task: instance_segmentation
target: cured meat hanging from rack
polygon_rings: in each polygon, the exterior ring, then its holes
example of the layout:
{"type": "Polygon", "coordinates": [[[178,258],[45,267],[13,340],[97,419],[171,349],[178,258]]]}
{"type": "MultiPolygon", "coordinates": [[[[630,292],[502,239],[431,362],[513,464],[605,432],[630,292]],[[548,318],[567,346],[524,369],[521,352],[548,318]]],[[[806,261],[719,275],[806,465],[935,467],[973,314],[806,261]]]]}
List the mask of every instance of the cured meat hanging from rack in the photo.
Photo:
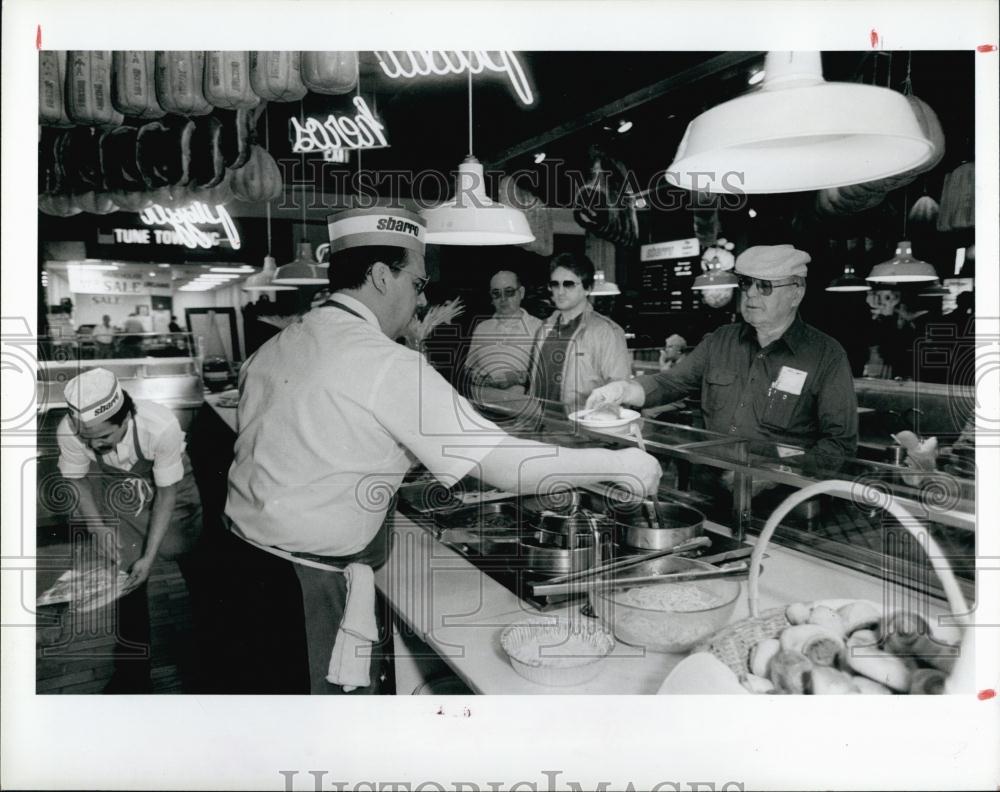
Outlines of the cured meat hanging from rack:
{"type": "Polygon", "coordinates": [[[157,101],[166,112],[184,116],[205,115],[212,111],[212,106],[205,98],[203,90],[204,70],[204,51],[157,51],[155,56],[156,70],[155,80],[157,101]]]}
{"type": "Polygon", "coordinates": [[[69,127],[74,124],[67,114],[64,96],[67,68],[65,51],[40,51],[39,56],[39,124],[60,127],[69,127]]]}
{"type": "Polygon", "coordinates": [[[113,65],[112,104],[119,112],[128,117],[151,120],[163,117],[166,111],[158,104],[156,93],[156,66],[155,51],[114,51],[112,61],[113,65]]]}
{"type": "Polygon", "coordinates": [[[122,114],[115,110],[111,102],[112,83],[111,74],[112,56],[110,51],[67,51],[66,86],[64,97],[67,115],[74,124],[90,126],[118,126],[125,120],[122,114]]]}
{"type": "Polygon", "coordinates": [[[205,55],[204,82],[204,94],[207,101],[215,107],[226,109],[253,108],[261,102],[260,98],[251,87],[249,51],[207,51],[205,55]]]}
{"type": "Polygon", "coordinates": [[[359,72],[359,59],[356,51],[304,51],[300,53],[301,78],[303,83],[310,91],[321,94],[341,95],[352,91],[357,87],[359,72]]]}
{"type": "Polygon", "coordinates": [[[298,101],[306,95],[307,89],[302,81],[301,72],[301,53],[297,51],[252,51],[250,55],[250,78],[253,91],[265,101],[282,102],[298,101]]]}

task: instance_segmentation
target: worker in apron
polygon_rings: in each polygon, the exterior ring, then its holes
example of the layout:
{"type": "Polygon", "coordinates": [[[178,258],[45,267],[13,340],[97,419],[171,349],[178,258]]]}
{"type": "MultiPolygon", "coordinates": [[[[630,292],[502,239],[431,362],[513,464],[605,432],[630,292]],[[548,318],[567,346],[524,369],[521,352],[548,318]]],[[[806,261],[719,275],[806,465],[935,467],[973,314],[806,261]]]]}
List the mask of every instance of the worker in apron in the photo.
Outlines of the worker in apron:
{"type": "Polygon", "coordinates": [[[58,426],[59,468],[64,478],[76,486],[78,499],[74,514],[96,538],[96,547],[128,574],[118,601],[114,675],[105,692],[146,692],[150,690],[150,624],[148,608],[147,581],[157,557],[176,561],[188,585],[194,611],[200,577],[195,551],[202,528],[201,502],[185,450],[184,436],[176,417],[166,408],[152,402],[134,402],[112,372],[99,368],[86,371],[69,382],[64,391],[68,412],[58,426]]]}
{"type": "MultiPolygon", "coordinates": [[[[428,280],[424,257],[426,222],[420,215],[403,209],[376,207],[345,210],[329,217],[331,298],[263,344],[241,367],[238,433],[228,480],[225,545],[214,567],[223,581],[218,590],[224,682],[233,693],[308,693],[361,695],[393,692],[391,665],[386,602],[411,595],[396,588],[402,575],[388,564],[417,561],[405,552],[389,553],[395,495],[407,471],[419,460],[446,487],[474,472],[488,485],[536,494],[551,475],[552,446],[512,439],[493,423],[481,417],[418,352],[394,342],[426,301],[423,292],[428,280]],[[381,588],[376,589],[374,572],[385,563],[381,588]]],[[[652,492],[661,472],[657,460],[637,449],[560,449],[560,467],[577,481],[640,482],[652,492]]]]}

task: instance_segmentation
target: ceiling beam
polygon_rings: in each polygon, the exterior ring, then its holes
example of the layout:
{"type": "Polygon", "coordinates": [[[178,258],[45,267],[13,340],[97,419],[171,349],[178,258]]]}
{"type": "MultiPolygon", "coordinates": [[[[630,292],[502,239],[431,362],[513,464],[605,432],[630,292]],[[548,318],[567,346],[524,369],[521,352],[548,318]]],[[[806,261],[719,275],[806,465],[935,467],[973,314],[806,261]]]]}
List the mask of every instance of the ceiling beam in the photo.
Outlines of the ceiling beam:
{"type": "Polygon", "coordinates": [[[511,160],[538,150],[562,138],[593,125],[608,118],[617,116],[680,88],[720,73],[761,59],[767,53],[761,52],[729,52],[721,54],[651,85],[636,91],[541,134],[521,142],[498,153],[488,159],[486,165],[488,169],[500,168],[511,160]]]}

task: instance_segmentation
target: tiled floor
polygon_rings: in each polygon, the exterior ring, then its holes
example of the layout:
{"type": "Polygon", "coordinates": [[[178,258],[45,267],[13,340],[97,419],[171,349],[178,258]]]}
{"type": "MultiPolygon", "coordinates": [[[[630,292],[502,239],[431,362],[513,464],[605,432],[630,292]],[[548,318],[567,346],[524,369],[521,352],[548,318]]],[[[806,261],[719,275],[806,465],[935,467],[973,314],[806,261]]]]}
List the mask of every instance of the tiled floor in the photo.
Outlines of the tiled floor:
{"type": "MultiPolygon", "coordinates": [[[[113,671],[112,650],[114,646],[115,608],[113,604],[88,614],[72,616],[63,605],[40,608],[36,633],[36,691],[40,694],[62,693],[69,694],[101,693],[113,671]]],[[[149,583],[149,602],[152,634],[151,647],[152,666],[151,679],[154,693],[182,693],[185,687],[183,669],[191,667],[192,635],[189,600],[184,580],[176,564],[170,561],[160,560],[154,566],[149,583]]],[[[38,550],[49,558],[68,557],[67,546],[51,545],[38,550]]],[[[60,573],[59,569],[39,571],[39,586],[43,591],[60,573]]]]}

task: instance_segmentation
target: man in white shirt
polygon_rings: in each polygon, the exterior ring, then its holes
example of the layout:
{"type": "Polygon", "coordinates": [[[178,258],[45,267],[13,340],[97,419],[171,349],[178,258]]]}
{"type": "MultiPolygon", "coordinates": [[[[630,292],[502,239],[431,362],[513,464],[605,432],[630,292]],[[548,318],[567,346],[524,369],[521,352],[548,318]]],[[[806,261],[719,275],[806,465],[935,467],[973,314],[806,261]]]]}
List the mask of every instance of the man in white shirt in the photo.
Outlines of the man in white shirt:
{"type": "Polygon", "coordinates": [[[239,432],[230,474],[226,513],[231,529],[218,564],[224,579],[220,628],[225,632],[229,693],[380,693],[392,667],[383,654],[387,631],[385,607],[376,599],[372,570],[386,563],[390,545],[388,524],[397,490],[407,470],[418,460],[446,487],[471,474],[505,491],[532,493],[551,485],[554,469],[576,484],[613,480],[644,493],[655,489],[661,472],[658,461],[637,449],[567,449],[512,438],[476,412],[418,352],[394,342],[425,300],[424,219],[403,208],[350,209],[329,217],[331,299],[258,348],[240,371],[239,432]]]}
{"type": "Polygon", "coordinates": [[[488,401],[489,389],[506,390],[513,394],[524,394],[530,362],[530,355],[536,333],[543,322],[520,307],[526,291],[514,271],[500,270],[490,280],[490,294],[495,314],[479,323],[473,333],[465,366],[474,389],[473,394],[488,401]],[[482,388],[484,392],[480,394],[474,390],[482,388]]]}
{"type": "Polygon", "coordinates": [[[177,419],[169,409],[153,402],[134,402],[111,371],[96,367],[72,379],[63,390],[69,412],[58,424],[59,471],[77,495],[74,514],[98,540],[98,549],[129,573],[118,606],[116,672],[105,692],[124,694],[150,691],[149,624],[146,583],[156,557],[176,560],[191,590],[196,577],[197,561],[193,556],[202,528],[201,502],[185,450],[185,438],[177,419]]]}

